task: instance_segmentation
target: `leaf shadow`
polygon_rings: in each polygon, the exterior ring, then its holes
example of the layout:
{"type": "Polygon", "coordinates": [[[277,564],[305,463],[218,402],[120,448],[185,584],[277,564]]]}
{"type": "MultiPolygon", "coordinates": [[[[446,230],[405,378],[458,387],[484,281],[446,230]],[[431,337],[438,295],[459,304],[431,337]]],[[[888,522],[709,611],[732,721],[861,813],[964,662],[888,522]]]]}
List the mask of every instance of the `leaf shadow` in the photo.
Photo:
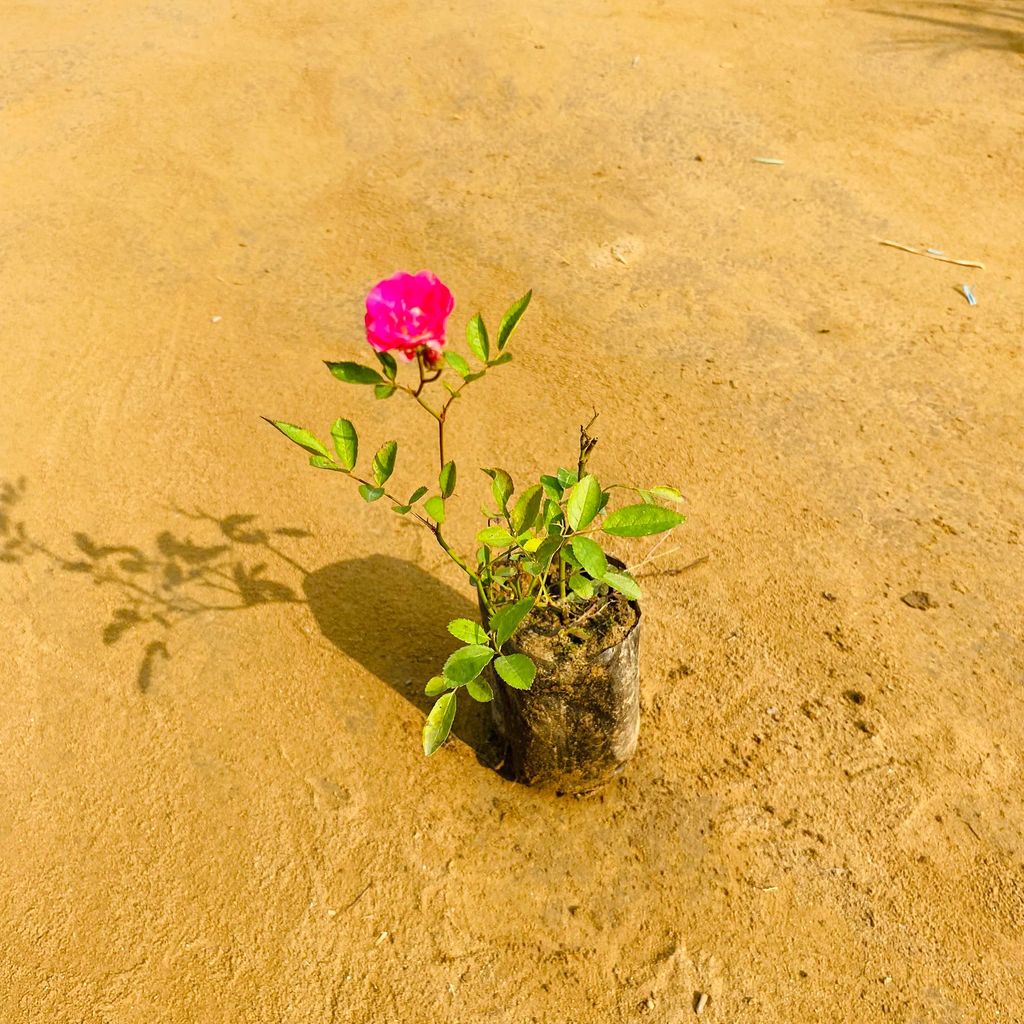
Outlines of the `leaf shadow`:
{"type": "MultiPolygon", "coordinates": [[[[28,486],[23,478],[13,482],[0,479],[0,562],[19,564],[31,559],[46,559],[57,569],[117,591],[121,600],[99,632],[104,646],[119,644],[134,636],[143,647],[136,678],[137,691],[147,696],[166,675],[166,663],[172,659],[174,630],[190,619],[238,612],[268,604],[307,605],[326,640],[398,693],[425,716],[433,704],[422,690],[457,644],[445,629],[451,618],[478,616],[474,603],[412,562],[384,555],[339,561],[310,572],[286,547],[311,535],[295,526],[265,527],[251,514],[237,513],[225,516],[172,508],[176,523],[158,531],[148,544],[105,543],[80,530],[72,533],[69,544],[54,548],[33,534],[18,511],[28,486]]],[[[480,763],[493,767],[500,758],[491,738],[488,712],[471,700],[463,700],[452,733],[474,750],[480,763]]]]}
{"type": "Polygon", "coordinates": [[[904,21],[921,28],[921,35],[905,37],[894,45],[901,46],[917,46],[927,48],[946,48],[952,51],[974,48],[992,50],[1002,50],[1020,54],[1024,53],[1024,7],[1015,3],[994,3],[987,0],[947,0],[934,0],[923,3],[898,3],[886,8],[876,7],[867,9],[868,13],[904,21]]]}

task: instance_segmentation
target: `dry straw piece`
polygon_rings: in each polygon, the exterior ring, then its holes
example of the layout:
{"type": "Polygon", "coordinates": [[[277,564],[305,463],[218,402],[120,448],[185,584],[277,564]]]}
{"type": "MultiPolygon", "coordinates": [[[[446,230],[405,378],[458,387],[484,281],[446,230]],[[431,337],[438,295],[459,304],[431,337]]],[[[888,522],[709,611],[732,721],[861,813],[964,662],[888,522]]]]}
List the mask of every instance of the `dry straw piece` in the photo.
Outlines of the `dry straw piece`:
{"type": "Polygon", "coordinates": [[[961,266],[985,269],[985,265],[978,261],[956,259],[934,250],[924,250],[890,240],[878,240],[879,244],[891,247],[914,254],[961,266]]]}

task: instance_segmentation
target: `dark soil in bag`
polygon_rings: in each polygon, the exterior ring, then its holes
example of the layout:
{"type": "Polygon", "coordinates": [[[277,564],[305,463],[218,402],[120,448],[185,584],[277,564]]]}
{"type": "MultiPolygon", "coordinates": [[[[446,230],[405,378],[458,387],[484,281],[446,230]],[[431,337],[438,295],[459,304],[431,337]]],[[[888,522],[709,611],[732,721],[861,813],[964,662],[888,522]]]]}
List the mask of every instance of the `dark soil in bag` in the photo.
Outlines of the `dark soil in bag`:
{"type": "Polygon", "coordinates": [[[496,695],[491,708],[495,725],[507,744],[506,769],[513,778],[525,784],[553,789],[561,793],[585,793],[598,788],[617,775],[636,750],[639,732],[639,664],[640,608],[617,593],[606,598],[607,605],[578,626],[564,626],[554,609],[536,610],[505,646],[505,653],[524,653],[533,659],[538,671],[531,690],[516,690],[504,684],[491,669],[489,677],[496,695]]]}

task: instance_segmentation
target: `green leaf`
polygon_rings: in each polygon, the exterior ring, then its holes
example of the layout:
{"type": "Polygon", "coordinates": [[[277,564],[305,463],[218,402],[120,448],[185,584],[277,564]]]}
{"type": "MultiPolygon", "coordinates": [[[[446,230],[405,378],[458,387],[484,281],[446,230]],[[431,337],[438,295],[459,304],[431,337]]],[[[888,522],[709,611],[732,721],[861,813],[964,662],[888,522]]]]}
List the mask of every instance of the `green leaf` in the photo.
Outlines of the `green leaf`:
{"type": "Polygon", "coordinates": [[[490,647],[478,644],[472,644],[455,651],[445,662],[443,673],[444,677],[460,685],[467,683],[478,676],[483,669],[494,657],[495,653],[490,647]]]}
{"type": "Polygon", "coordinates": [[[377,359],[384,371],[385,377],[391,381],[395,381],[397,374],[397,364],[395,358],[388,352],[378,352],[375,353],[377,359]]]}
{"type": "Polygon", "coordinates": [[[428,716],[424,726],[422,736],[424,753],[428,756],[432,755],[444,742],[449,734],[455,717],[456,707],[456,692],[448,692],[439,697],[428,716]]]}
{"type": "Polygon", "coordinates": [[[632,537],[646,536],[663,532],[671,529],[685,521],[685,517],[677,512],[657,505],[639,504],[620,508],[608,515],[600,528],[606,533],[613,536],[632,537]]]}
{"type": "Polygon", "coordinates": [[[472,698],[479,702],[485,703],[493,700],[494,694],[491,685],[484,677],[481,676],[470,681],[466,685],[467,691],[472,698]]]}
{"type": "Polygon", "coordinates": [[[441,676],[435,676],[427,682],[424,692],[427,696],[436,696],[448,690],[455,688],[457,684],[450,680],[448,680],[441,676]]]}
{"type": "Polygon", "coordinates": [[[331,431],[334,446],[341,464],[345,470],[352,470],[356,463],[358,452],[358,440],[357,433],[352,423],[345,419],[337,419],[332,426],[331,431]]]}
{"type": "Polygon", "coordinates": [[[560,553],[563,561],[574,570],[579,570],[583,568],[581,564],[574,554],[571,547],[563,547],[560,553]]]}
{"type": "Polygon", "coordinates": [[[513,654],[496,658],[494,665],[495,669],[499,676],[510,686],[516,689],[527,690],[531,688],[537,672],[536,666],[530,658],[523,654],[513,654]]]}
{"type": "Polygon", "coordinates": [[[440,525],[445,522],[445,506],[444,499],[439,496],[433,496],[424,503],[424,510],[430,518],[440,525]]]}
{"type": "Polygon", "coordinates": [[[309,463],[312,467],[340,472],[345,472],[342,468],[329,458],[317,455],[310,456],[309,463]]]}
{"type": "Polygon", "coordinates": [[[534,606],[535,598],[531,597],[502,608],[490,618],[490,631],[494,637],[496,647],[500,648],[512,635],[534,606]]]}
{"type": "Polygon", "coordinates": [[[599,509],[601,497],[601,489],[594,475],[587,474],[573,486],[567,503],[566,514],[569,525],[575,530],[583,529],[592,522],[599,509]]]}
{"type": "Polygon", "coordinates": [[[568,584],[571,590],[580,597],[588,600],[594,596],[594,584],[592,580],[577,572],[572,575],[568,580],[568,584]]]}
{"type": "Polygon", "coordinates": [[[358,384],[384,384],[384,379],[376,370],[353,362],[326,362],[326,365],[334,377],[347,383],[358,384]]]}
{"type": "Polygon", "coordinates": [[[555,500],[547,499],[545,502],[544,511],[542,519],[542,525],[548,532],[561,534],[561,525],[565,522],[560,505],[555,500]]]}
{"type": "Polygon", "coordinates": [[[488,362],[488,366],[495,367],[506,364],[512,360],[513,356],[512,352],[507,351],[488,362]]]}
{"type": "Polygon", "coordinates": [[[373,458],[372,467],[372,472],[375,482],[379,485],[383,485],[390,477],[394,470],[397,451],[397,441],[387,441],[382,445],[373,458]]]}
{"type": "Polygon", "coordinates": [[[607,571],[608,565],[605,553],[595,541],[588,537],[578,536],[573,538],[571,546],[573,553],[580,564],[591,577],[598,580],[602,579],[607,571]]]}
{"type": "Polygon", "coordinates": [[[410,506],[414,504],[427,493],[428,487],[422,486],[415,490],[409,498],[408,503],[410,506]]]}
{"type": "Polygon", "coordinates": [[[481,625],[471,619],[459,618],[448,623],[448,631],[457,638],[468,644],[484,645],[488,644],[488,635],[481,625]]]}
{"type": "Polygon", "coordinates": [[[384,487],[371,487],[365,484],[360,484],[358,490],[360,494],[366,502],[371,503],[376,501],[384,495],[385,491],[384,487]]]}
{"type": "Polygon", "coordinates": [[[497,348],[500,353],[505,348],[510,336],[526,309],[532,297],[532,289],[511,305],[503,317],[499,328],[497,340],[497,348]]]}
{"type": "Polygon", "coordinates": [[[543,499],[543,487],[538,484],[530,487],[521,495],[513,509],[510,518],[513,532],[518,535],[533,527],[541,510],[541,503],[543,499]]]}
{"type": "Polygon", "coordinates": [[[578,475],[576,471],[571,470],[564,468],[557,469],[557,478],[564,488],[574,485],[578,480],[578,475]]]}
{"type": "Polygon", "coordinates": [[[556,502],[561,500],[564,490],[563,486],[556,476],[542,475],[540,479],[541,484],[547,497],[556,502]]]}
{"type": "Polygon", "coordinates": [[[482,362],[487,362],[489,354],[489,336],[481,316],[478,312],[467,324],[467,343],[472,353],[482,362]]]}
{"type": "Polygon", "coordinates": [[[411,511],[412,505],[396,505],[398,504],[392,506],[392,510],[397,514],[404,515],[411,511]]]}
{"type": "Polygon", "coordinates": [[[275,421],[262,417],[269,423],[291,440],[312,455],[319,455],[330,459],[328,450],[315,435],[303,428],[281,421],[275,421]]]}
{"type": "Polygon", "coordinates": [[[464,378],[468,377],[471,372],[469,364],[464,357],[454,352],[446,352],[444,356],[446,362],[458,375],[464,378]]]}
{"type": "Polygon", "coordinates": [[[626,573],[607,571],[601,580],[633,601],[639,600],[641,593],[640,587],[634,579],[626,573]]]}
{"type": "Polygon", "coordinates": [[[379,384],[374,387],[374,395],[375,399],[380,400],[386,399],[392,396],[397,390],[394,384],[379,384]]]}
{"type": "Polygon", "coordinates": [[[497,504],[504,514],[508,515],[508,501],[514,491],[514,485],[511,477],[505,470],[497,468],[483,470],[492,478],[492,493],[497,504]]]}
{"type": "Polygon", "coordinates": [[[505,528],[498,526],[486,527],[478,533],[476,538],[478,543],[486,545],[493,548],[503,548],[511,546],[516,543],[516,538],[509,533],[505,528]]]}
{"type": "Polygon", "coordinates": [[[442,468],[439,475],[439,485],[442,498],[447,499],[453,493],[456,483],[457,476],[456,465],[454,461],[448,461],[442,468]]]}
{"type": "Polygon", "coordinates": [[[546,570],[554,555],[561,545],[562,539],[560,535],[546,537],[538,547],[533,560],[537,567],[537,571],[534,575],[540,575],[546,570]]]}
{"type": "Polygon", "coordinates": [[[684,497],[677,489],[667,486],[660,485],[651,488],[651,494],[661,499],[677,503],[681,503],[685,501],[684,497]]]}

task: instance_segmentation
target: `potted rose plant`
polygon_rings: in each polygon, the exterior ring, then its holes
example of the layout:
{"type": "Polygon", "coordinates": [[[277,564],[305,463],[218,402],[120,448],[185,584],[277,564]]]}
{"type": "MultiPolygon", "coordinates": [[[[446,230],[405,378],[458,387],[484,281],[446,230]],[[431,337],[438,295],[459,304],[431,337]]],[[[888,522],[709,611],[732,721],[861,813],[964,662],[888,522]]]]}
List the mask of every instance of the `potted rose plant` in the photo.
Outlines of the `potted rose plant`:
{"type": "Polygon", "coordinates": [[[505,468],[487,467],[492,504],[476,536],[473,555],[461,553],[445,534],[446,510],[456,491],[458,472],[444,441],[448,417],[468,386],[512,358],[508,342],[532,298],[529,291],[506,311],[493,338],[478,313],[466,325],[468,357],[449,348],[445,329],[454,304],[450,290],[431,273],[400,273],[375,285],[366,299],[365,328],[378,366],[346,361],[325,363],[337,380],[370,389],[378,401],[402,394],[417,402],[434,422],[437,439],[437,477],[395,494],[393,481],[399,447],[393,439],[380,444],[366,470],[359,470],[359,436],[351,421],[340,417],[330,428],[331,448],[311,431],[277,419],[267,421],[308,453],[310,465],[353,481],[365,502],[384,500],[394,512],[423,526],[475,589],[481,620],[457,619],[448,628],[462,644],[426,684],[426,693],[437,698],[423,728],[424,753],[433,754],[449,735],[460,691],[475,701],[491,703],[494,722],[506,742],[508,766],[517,780],[566,792],[588,792],[614,776],[634,753],[639,733],[639,685],[640,589],[623,562],[604,551],[603,539],[641,537],[668,532],[685,520],[672,506],[683,499],[672,486],[601,485],[589,466],[596,442],[590,424],[581,428],[575,462],[518,489],[505,468]]]}

